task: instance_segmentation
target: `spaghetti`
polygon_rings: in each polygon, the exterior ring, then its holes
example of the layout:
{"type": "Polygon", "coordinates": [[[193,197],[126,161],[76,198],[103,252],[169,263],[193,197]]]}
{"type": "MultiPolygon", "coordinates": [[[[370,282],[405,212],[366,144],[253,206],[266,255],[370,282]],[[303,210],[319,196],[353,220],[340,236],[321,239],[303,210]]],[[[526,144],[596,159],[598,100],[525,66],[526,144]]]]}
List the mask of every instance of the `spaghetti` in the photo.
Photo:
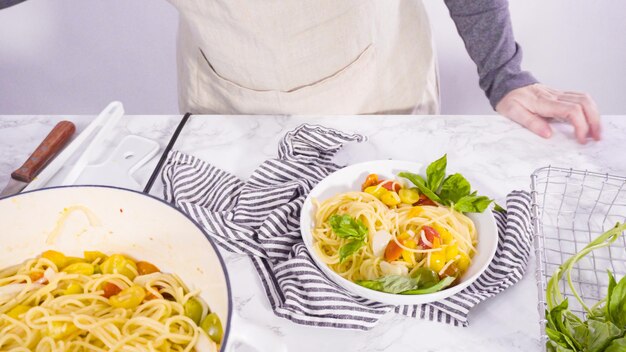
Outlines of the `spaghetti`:
{"type": "Polygon", "coordinates": [[[156,351],[191,351],[199,343],[210,346],[216,352],[221,339],[221,323],[198,296],[199,291],[192,291],[174,274],[162,273],[152,264],[145,262],[136,262],[126,256],[115,254],[108,257],[99,252],[85,252],[85,258],[68,257],[57,251],[46,251],[39,257],[0,271],[0,350],[27,351],[125,351],[133,350],[156,351]]]}
{"type": "MultiPolygon", "coordinates": [[[[444,288],[456,282],[468,268],[475,253],[478,239],[476,229],[471,219],[453,207],[435,203],[413,188],[409,189],[396,181],[368,181],[374,175],[370,175],[361,192],[340,193],[321,202],[314,201],[316,208],[313,231],[313,248],[321,260],[342,277],[370,288],[388,292],[386,278],[393,277],[395,281],[398,276],[409,278],[428,277],[431,285],[449,276],[444,288]],[[372,280],[378,280],[379,284],[373,285],[372,280]],[[363,232],[362,237],[358,235],[359,231],[363,232]]],[[[402,282],[406,292],[425,286],[415,281],[402,282]]],[[[390,293],[402,293],[399,288],[390,293]]]]}

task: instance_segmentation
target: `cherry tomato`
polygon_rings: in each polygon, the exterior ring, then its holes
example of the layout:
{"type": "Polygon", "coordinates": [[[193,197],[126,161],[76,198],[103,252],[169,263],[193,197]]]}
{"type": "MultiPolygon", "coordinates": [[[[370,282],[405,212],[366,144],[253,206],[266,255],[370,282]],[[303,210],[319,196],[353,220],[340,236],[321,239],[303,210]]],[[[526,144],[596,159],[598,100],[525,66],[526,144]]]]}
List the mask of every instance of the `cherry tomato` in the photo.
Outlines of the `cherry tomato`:
{"type": "Polygon", "coordinates": [[[419,199],[415,205],[434,206],[438,205],[434,202],[424,194],[422,193],[419,198],[419,199]]]}
{"type": "Polygon", "coordinates": [[[136,263],[138,274],[139,275],[144,275],[152,273],[159,272],[160,270],[154,265],[148,262],[142,261],[140,261],[136,263]]]}
{"type": "MultiPolygon", "coordinates": [[[[425,225],[421,228],[423,229],[426,240],[432,244],[435,240],[435,238],[440,238],[440,236],[438,232],[433,228],[425,225]]],[[[420,247],[424,248],[425,249],[429,249],[434,247],[426,243],[424,243],[420,235],[420,247]]]]}
{"type": "MultiPolygon", "coordinates": [[[[32,282],[36,282],[43,278],[43,273],[41,272],[32,272],[30,273],[29,274],[29,278],[30,276],[32,282]]],[[[46,283],[47,283],[47,279],[44,279],[39,282],[46,283]]]]}
{"type": "Polygon", "coordinates": [[[442,276],[443,277],[447,277],[449,276],[454,277],[458,277],[460,272],[458,266],[457,267],[456,263],[452,263],[447,267],[442,276]]]}
{"type": "Polygon", "coordinates": [[[121,290],[117,285],[110,283],[106,283],[103,287],[104,292],[103,297],[107,298],[111,298],[110,297],[118,294],[122,291],[121,290]]]}
{"type": "Polygon", "coordinates": [[[367,188],[371,186],[377,185],[379,183],[378,176],[377,174],[369,174],[366,178],[364,182],[361,186],[361,190],[363,191],[367,188]]]}
{"type": "Polygon", "coordinates": [[[400,184],[394,181],[390,180],[381,180],[381,181],[377,183],[382,187],[390,191],[398,192],[398,191],[402,188],[400,184]]]}
{"type": "Polygon", "coordinates": [[[386,261],[391,262],[396,260],[400,258],[402,254],[403,249],[392,239],[393,240],[390,240],[385,250],[385,252],[384,256],[386,261]]]}

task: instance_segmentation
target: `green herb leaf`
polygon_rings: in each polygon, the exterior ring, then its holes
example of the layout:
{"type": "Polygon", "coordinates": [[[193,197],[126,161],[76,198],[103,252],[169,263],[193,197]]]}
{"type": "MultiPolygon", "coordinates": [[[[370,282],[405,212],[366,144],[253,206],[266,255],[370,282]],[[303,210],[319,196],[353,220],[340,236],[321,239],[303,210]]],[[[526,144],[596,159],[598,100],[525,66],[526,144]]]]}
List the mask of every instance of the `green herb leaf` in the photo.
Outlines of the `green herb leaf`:
{"type": "Polygon", "coordinates": [[[558,346],[553,350],[558,351],[578,351],[573,345],[571,339],[564,334],[556,330],[546,327],[546,333],[548,337],[553,343],[558,346]]]}
{"type": "Polygon", "coordinates": [[[462,198],[454,205],[454,209],[460,212],[480,213],[484,211],[489,205],[493,200],[492,200],[485,196],[477,196],[469,195],[462,198]]]}
{"type": "Polygon", "coordinates": [[[360,220],[356,220],[348,215],[339,215],[335,214],[330,217],[328,221],[334,233],[340,238],[352,239],[356,239],[360,240],[364,239],[368,231],[367,227],[360,220]]]}
{"type": "Polygon", "coordinates": [[[589,332],[587,325],[576,315],[569,311],[564,311],[563,315],[565,319],[564,324],[569,337],[570,337],[577,348],[582,349],[582,346],[584,346],[588,338],[589,332]]]}
{"type": "Polygon", "coordinates": [[[424,288],[419,289],[415,289],[399,292],[404,295],[410,295],[427,294],[437,292],[442,290],[448,287],[454,282],[456,278],[448,276],[437,283],[431,286],[424,288]]]}
{"type": "Polygon", "coordinates": [[[426,267],[420,267],[411,274],[411,277],[416,280],[420,289],[430,287],[436,284],[440,281],[439,276],[435,271],[430,269],[426,267]]]}
{"type": "Polygon", "coordinates": [[[604,351],[605,352],[622,352],[626,351],[626,337],[622,337],[614,340],[611,343],[604,351]]]}
{"type": "Polygon", "coordinates": [[[364,287],[374,290],[379,291],[383,291],[383,285],[380,281],[370,280],[359,280],[361,281],[356,281],[356,283],[364,287]]]}
{"type": "Polygon", "coordinates": [[[497,203],[494,202],[494,209],[495,211],[505,213],[506,211],[506,209],[501,206],[497,203]]]}
{"type": "Polygon", "coordinates": [[[626,275],[616,284],[613,278],[613,283],[609,282],[609,289],[610,293],[607,299],[608,316],[611,322],[615,324],[618,328],[622,329],[626,328],[626,275]]]}
{"type": "Polygon", "coordinates": [[[453,203],[457,203],[461,199],[469,195],[470,195],[471,187],[470,183],[459,173],[455,173],[455,174],[448,176],[443,182],[439,196],[449,205],[453,203]]]}
{"type": "Polygon", "coordinates": [[[381,288],[377,291],[379,291],[396,294],[404,291],[411,290],[417,288],[418,282],[414,279],[409,277],[397,275],[390,275],[381,277],[375,280],[369,280],[357,281],[358,284],[368,288],[377,287],[372,289],[381,288]]]}
{"type": "Polygon", "coordinates": [[[597,352],[604,351],[613,340],[621,335],[621,331],[616,325],[611,322],[603,322],[596,320],[591,319],[587,321],[587,323],[589,329],[589,333],[586,351],[591,352],[597,352]]]}
{"type": "Polygon", "coordinates": [[[424,194],[429,198],[434,201],[440,203],[442,202],[441,198],[430,189],[428,187],[425,183],[424,179],[419,175],[413,173],[407,172],[402,172],[398,174],[398,176],[406,178],[414,184],[418,188],[420,192],[424,194]]]}
{"type": "Polygon", "coordinates": [[[340,262],[342,262],[348,257],[352,255],[360,249],[365,243],[364,241],[360,240],[353,240],[341,246],[339,250],[340,262]]]}
{"type": "Polygon", "coordinates": [[[444,154],[441,158],[433,162],[427,167],[426,171],[427,181],[427,185],[429,189],[436,193],[441,185],[445,177],[447,164],[447,154],[444,154]]]}

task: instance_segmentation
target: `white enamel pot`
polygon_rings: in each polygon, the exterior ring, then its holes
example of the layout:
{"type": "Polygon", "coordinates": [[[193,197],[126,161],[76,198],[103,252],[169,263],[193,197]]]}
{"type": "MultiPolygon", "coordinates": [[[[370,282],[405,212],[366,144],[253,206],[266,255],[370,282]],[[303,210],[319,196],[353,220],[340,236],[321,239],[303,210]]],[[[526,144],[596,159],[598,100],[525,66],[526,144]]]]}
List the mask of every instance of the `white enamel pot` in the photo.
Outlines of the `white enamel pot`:
{"type": "Polygon", "coordinates": [[[253,345],[256,350],[265,352],[285,350],[284,344],[272,333],[234,316],[231,287],[224,262],[215,245],[199,225],[171,205],[157,198],[138,192],[117,188],[101,186],[70,186],[44,189],[20,194],[0,199],[0,269],[20,263],[51,248],[73,256],[81,256],[84,250],[97,250],[106,253],[125,253],[137,259],[152,262],[164,272],[176,273],[192,289],[199,289],[201,297],[221,319],[224,331],[222,351],[232,351],[234,345],[240,342],[253,345]],[[56,227],[63,212],[75,206],[85,207],[93,216],[91,221],[83,210],[71,212],[53,240],[48,237],[56,227]],[[99,227],[90,225],[99,222],[99,227]]]}

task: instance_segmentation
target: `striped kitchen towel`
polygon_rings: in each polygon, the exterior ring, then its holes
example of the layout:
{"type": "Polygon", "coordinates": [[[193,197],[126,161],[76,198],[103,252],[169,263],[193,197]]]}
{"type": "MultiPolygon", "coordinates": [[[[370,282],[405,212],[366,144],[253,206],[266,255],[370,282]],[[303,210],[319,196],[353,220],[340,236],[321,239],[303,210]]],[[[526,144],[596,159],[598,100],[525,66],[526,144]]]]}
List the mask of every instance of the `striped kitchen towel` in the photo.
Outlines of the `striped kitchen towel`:
{"type": "Polygon", "coordinates": [[[507,213],[495,212],[499,234],[499,242],[495,258],[486,271],[476,282],[461,292],[445,300],[428,304],[408,306],[393,306],[368,300],[351,294],[328,279],[314,263],[300,236],[299,213],[308,192],[322,179],[340,167],[332,162],[332,158],[345,142],[364,141],[364,137],[318,126],[302,125],[284,136],[279,145],[277,158],[266,160],[257,168],[246,182],[197,158],[175,151],[171,152],[162,172],[166,200],[174,204],[201,225],[217,244],[229,251],[250,255],[275,314],[304,325],[366,330],[374,326],[381,316],[391,311],[412,317],[447,323],[456,326],[468,326],[468,312],[481,302],[496,295],[520,280],[525,271],[531,248],[530,196],[524,192],[513,192],[507,198],[507,213]]]}

